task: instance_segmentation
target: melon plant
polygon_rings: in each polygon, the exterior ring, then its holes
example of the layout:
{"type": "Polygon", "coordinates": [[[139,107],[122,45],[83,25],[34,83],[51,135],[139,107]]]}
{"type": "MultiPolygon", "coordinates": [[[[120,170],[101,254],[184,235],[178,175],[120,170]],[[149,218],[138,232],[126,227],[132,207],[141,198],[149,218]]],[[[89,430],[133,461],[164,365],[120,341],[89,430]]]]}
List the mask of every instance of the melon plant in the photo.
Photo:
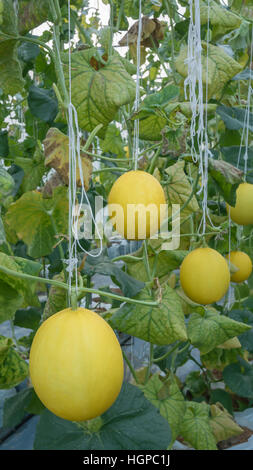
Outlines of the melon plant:
{"type": "Polygon", "coordinates": [[[11,390],[3,405],[3,439],[32,415],[39,415],[33,441],[35,450],[168,450],[177,445],[177,439],[196,450],[217,450],[230,437],[241,439],[243,430],[235,421],[234,412],[252,407],[253,303],[252,257],[253,253],[252,167],[253,163],[251,95],[252,65],[252,5],[242,0],[224,2],[199,0],[198,66],[191,68],[188,58],[191,28],[195,21],[190,1],[138,1],[26,0],[0,0],[0,390],[11,390]],[[141,35],[138,34],[141,5],[141,35]]]}

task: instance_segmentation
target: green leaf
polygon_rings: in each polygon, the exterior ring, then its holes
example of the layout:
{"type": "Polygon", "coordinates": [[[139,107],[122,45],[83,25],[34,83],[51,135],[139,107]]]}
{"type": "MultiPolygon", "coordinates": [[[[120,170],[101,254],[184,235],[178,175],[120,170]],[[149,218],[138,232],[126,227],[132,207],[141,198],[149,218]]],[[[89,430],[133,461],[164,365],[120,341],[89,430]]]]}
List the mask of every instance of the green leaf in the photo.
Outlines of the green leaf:
{"type": "Polygon", "coordinates": [[[30,400],[30,389],[26,389],[20,391],[20,392],[11,397],[6,399],[4,403],[3,412],[3,427],[9,428],[13,428],[19,424],[27,414],[25,410],[26,406],[30,400]]]}
{"type": "Polygon", "coordinates": [[[213,389],[215,390],[211,390],[210,397],[210,404],[215,404],[218,402],[222,404],[224,408],[226,408],[231,415],[233,415],[233,404],[231,396],[229,393],[222,389],[213,389]]]}
{"type": "MultiPolygon", "coordinates": [[[[160,298],[160,302],[158,307],[149,307],[141,305],[135,305],[125,304],[114,314],[110,320],[111,325],[119,330],[149,342],[159,345],[171,344],[177,340],[185,341],[187,338],[184,316],[182,309],[181,302],[175,291],[167,285],[158,294],[160,298]]],[[[149,292],[146,287],[136,298],[139,300],[151,300],[149,292]]]]}
{"type": "Polygon", "coordinates": [[[35,450],[140,450],[152,450],[167,449],[171,441],[171,434],[169,425],[156,408],[145,398],[143,393],[136,387],[130,384],[125,383],[118,398],[109,410],[100,417],[89,422],[78,425],[59,418],[48,411],[43,412],[37,427],[34,446],[35,450]]]}
{"type": "Polygon", "coordinates": [[[1,245],[6,242],[6,238],[4,226],[3,223],[1,215],[0,217],[0,245],[1,245]]]}
{"type": "Polygon", "coordinates": [[[23,35],[35,28],[45,21],[49,20],[48,15],[49,15],[48,0],[40,0],[39,2],[36,0],[31,0],[28,2],[25,0],[19,2],[19,32],[23,35]]]}
{"type": "Polygon", "coordinates": [[[245,69],[241,72],[232,78],[233,81],[242,80],[247,80],[252,77],[252,72],[250,68],[247,68],[245,69]]]}
{"type": "Polygon", "coordinates": [[[243,182],[243,172],[229,163],[222,160],[209,159],[209,172],[215,182],[218,189],[221,194],[227,203],[234,207],[236,203],[236,189],[238,188],[239,184],[243,182]]]}
{"type": "Polygon", "coordinates": [[[247,325],[251,326],[251,329],[239,335],[238,338],[243,348],[244,349],[245,349],[251,353],[253,353],[253,313],[250,311],[245,309],[243,310],[233,310],[229,312],[229,317],[232,319],[236,321],[245,323],[247,325]]]}
{"type": "MultiPolygon", "coordinates": [[[[16,310],[25,304],[28,305],[40,305],[36,296],[35,295],[35,284],[23,279],[5,273],[0,271],[0,322],[10,319],[14,316],[16,310]]],[[[32,261],[23,258],[11,257],[3,253],[0,253],[0,265],[16,272],[38,275],[41,269],[41,265],[32,261]]]]}
{"type": "Polygon", "coordinates": [[[143,289],[145,285],[143,281],[138,280],[130,276],[126,273],[117,265],[109,260],[109,258],[103,257],[95,258],[89,257],[86,261],[84,269],[85,274],[92,276],[96,273],[104,275],[111,276],[116,283],[120,286],[124,296],[133,297],[139,293],[143,289]]]}
{"type": "MultiPolygon", "coordinates": [[[[24,62],[27,63],[34,61],[40,53],[40,48],[37,44],[30,42],[23,41],[18,48],[18,58],[24,62]]],[[[36,39],[39,36],[30,35],[29,33],[28,37],[36,39]]]]}
{"type": "Polygon", "coordinates": [[[23,305],[23,297],[20,293],[5,282],[1,280],[0,281],[0,323],[13,318],[16,310],[23,305]]]}
{"type": "MultiPolygon", "coordinates": [[[[179,109],[181,113],[185,115],[186,117],[191,118],[192,114],[192,110],[191,103],[189,102],[183,102],[181,103],[177,103],[179,109]]],[[[217,104],[209,103],[206,105],[205,103],[203,106],[204,110],[204,114],[206,111],[209,116],[214,114],[216,110],[217,106],[217,104]]]]}
{"type": "Polygon", "coordinates": [[[185,380],[184,391],[184,393],[190,392],[193,397],[198,397],[203,395],[206,390],[207,386],[202,373],[199,371],[191,371],[187,376],[185,380]]]}
{"type": "Polygon", "coordinates": [[[139,385],[139,388],[143,391],[145,396],[152,404],[158,408],[160,413],[168,422],[170,426],[172,433],[172,442],[176,439],[180,431],[181,424],[186,408],[186,403],[174,377],[164,383],[160,379],[158,374],[154,374],[145,385],[139,385]]]}
{"type": "Polygon", "coordinates": [[[2,0],[3,9],[3,13],[2,15],[3,21],[0,27],[0,87],[6,95],[14,95],[17,93],[22,91],[25,82],[22,77],[22,69],[17,57],[17,40],[6,37],[5,34],[14,37],[18,35],[17,17],[14,8],[12,0],[2,0]]]}
{"type": "Polygon", "coordinates": [[[2,158],[6,158],[8,156],[9,152],[8,135],[8,133],[5,129],[4,131],[0,131],[0,155],[2,158]]]}
{"type": "MultiPolygon", "coordinates": [[[[204,86],[208,86],[208,98],[214,98],[218,100],[220,99],[224,86],[238,73],[242,70],[242,66],[231,57],[220,47],[215,46],[209,43],[208,45],[202,41],[202,78],[204,86]]],[[[176,69],[185,79],[188,75],[188,67],[186,61],[188,54],[188,46],[183,46],[180,51],[180,53],[176,60],[176,69]]],[[[204,91],[204,97],[205,95],[205,89],[204,91]]]]}
{"type": "Polygon", "coordinates": [[[143,101],[140,106],[140,111],[144,110],[148,110],[154,108],[161,107],[165,107],[170,101],[178,96],[180,92],[180,88],[174,85],[169,85],[165,87],[161,90],[161,91],[147,95],[145,99],[143,101]]]}
{"type": "Polygon", "coordinates": [[[188,336],[192,344],[200,350],[204,354],[209,352],[217,346],[234,337],[250,329],[250,327],[241,322],[238,322],[218,313],[215,309],[207,309],[204,316],[200,315],[197,313],[193,313],[190,317],[187,327],[188,336]]]}
{"type": "Polygon", "coordinates": [[[18,309],[15,314],[14,325],[24,328],[26,328],[36,330],[39,326],[41,318],[41,314],[40,310],[33,307],[30,307],[26,309],[18,309]]]}
{"type": "MultiPolygon", "coordinates": [[[[32,276],[38,276],[43,266],[39,262],[35,262],[26,258],[16,257],[12,257],[16,265],[23,273],[28,274],[32,276]]],[[[27,282],[27,280],[22,280],[24,296],[25,303],[30,306],[36,306],[34,307],[41,306],[39,302],[36,295],[36,281],[33,285],[33,282],[27,282]]],[[[16,282],[17,278],[11,282],[16,282]]]]}
{"type": "MultiPolygon", "coordinates": [[[[88,50],[76,52],[72,54],[72,103],[76,107],[80,126],[83,130],[92,131],[99,123],[104,126],[99,135],[103,138],[107,126],[114,118],[120,106],[130,103],[135,99],[135,82],[126,70],[118,56],[114,55],[109,58],[105,65],[100,63],[97,49],[93,48],[88,50]]],[[[62,55],[62,59],[67,89],[69,85],[68,54],[66,53],[62,55]]]]}
{"type": "Polygon", "coordinates": [[[242,354],[242,350],[240,349],[232,349],[214,348],[214,349],[207,353],[203,354],[201,354],[201,359],[202,363],[207,369],[211,370],[216,369],[216,370],[223,371],[226,366],[232,363],[233,363],[237,362],[237,358],[239,353],[242,354]]]}
{"type": "Polygon", "coordinates": [[[231,438],[231,437],[239,435],[243,433],[243,429],[233,420],[233,418],[225,408],[219,403],[210,406],[211,418],[211,425],[212,431],[217,442],[231,438]]]}
{"type": "Polygon", "coordinates": [[[30,191],[36,189],[41,185],[42,178],[46,171],[47,171],[44,164],[44,156],[42,150],[38,147],[35,152],[32,158],[17,157],[15,160],[15,163],[24,170],[24,177],[22,181],[21,188],[22,192],[30,191]]]}
{"type": "Polygon", "coordinates": [[[49,122],[49,123],[53,122],[57,114],[58,110],[58,102],[55,95],[53,89],[46,89],[42,88],[32,85],[29,90],[28,101],[29,108],[32,114],[36,117],[40,119],[45,122],[49,122]]]}
{"type": "Polygon", "coordinates": [[[140,138],[144,140],[161,140],[162,136],[161,131],[166,126],[167,122],[166,109],[166,105],[172,100],[178,97],[180,90],[178,86],[170,85],[165,87],[162,91],[148,95],[143,101],[140,106],[139,111],[135,113],[132,119],[139,119],[139,128],[140,138]]]}
{"type": "Polygon", "coordinates": [[[2,167],[0,167],[0,204],[4,202],[14,191],[15,182],[11,175],[2,167]]]}
{"type": "Polygon", "coordinates": [[[157,110],[153,110],[148,113],[148,116],[145,111],[145,118],[140,118],[139,125],[139,135],[140,139],[152,141],[160,141],[162,138],[162,134],[161,132],[165,127],[167,123],[167,119],[163,114],[162,116],[160,112],[157,108],[157,110]]]}
{"type": "Polygon", "coordinates": [[[116,125],[112,124],[110,124],[107,129],[104,140],[100,140],[100,147],[103,152],[108,152],[116,154],[119,157],[125,157],[124,143],[121,136],[121,131],[116,125]]]}
{"type": "Polygon", "coordinates": [[[20,356],[17,352],[12,346],[12,342],[10,339],[0,335],[0,389],[8,389],[16,386],[26,378],[28,374],[28,365],[20,356]]]}
{"type": "Polygon", "coordinates": [[[225,383],[229,388],[232,392],[242,397],[253,399],[253,366],[249,364],[249,363],[238,356],[238,362],[228,365],[223,371],[223,378],[225,383]]]}
{"type": "MultiPolygon", "coordinates": [[[[225,160],[235,166],[242,171],[244,171],[245,162],[245,158],[247,155],[247,162],[248,170],[245,175],[247,183],[253,183],[253,150],[249,147],[242,146],[236,145],[226,146],[220,148],[225,160]]],[[[233,133],[236,131],[229,131],[233,133]]]]}
{"type": "Polygon", "coordinates": [[[196,449],[199,450],[217,450],[215,439],[212,430],[211,425],[211,421],[209,417],[209,406],[205,403],[198,403],[193,401],[191,402],[186,402],[187,406],[185,414],[181,424],[181,431],[180,433],[184,439],[196,449]]]}
{"type": "Polygon", "coordinates": [[[55,235],[60,234],[67,234],[68,230],[68,206],[67,189],[64,187],[59,187],[54,190],[53,197],[49,199],[43,199],[42,193],[35,191],[28,192],[24,194],[15,202],[11,204],[6,215],[6,222],[10,227],[14,227],[18,238],[24,241],[28,246],[28,255],[34,258],[38,258],[50,254],[57,241],[55,235]]]}
{"type": "Polygon", "coordinates": [[[31,413],[31,409],[41,412],[45,409],[45,408],[39,400],[36,395],[33,388],[27,388],[20,391],[13,396],[6,399],[4,403],[3,414],[3,426],[7,428],[13,428],[20,424],[21,422],[27,414],[27,413],[31,413]],[[38,405],[39,401],[39,407],[38,405]]]}
{"type": "MultiPolygon", "coordinates": [[[[216,108],[217,115],[218,114],[224,122],[227,128],[231,130],[237,130],[243,128],[245,124],[246,120],[246,116],[247,110],[245,109],[230,107],[223,105],[221,105],[216,108]]],[[[248,127],[249,131],[253,132],[253,113],[249,113],[248,127]]]]}
{"type": "MultiPolygon", "coordinates": [[[[155,266],[156,268],[156,277],[162,278],[164,276],[168,275],[172,271],[180,266],[187,252],[182,250],[161,250],[156,257],[153,251],[149,250],[148,254],[149,264],[151,272],[155,266]]],[[[144,282],[148,282],[148,276],[146,271],[145,266],[142,260],[134,260],[132,255],[128,257],[127,254],[123,259],[127,266],[127,270],[128,274],[134,278],[144,282]]],[[[141,248],[136,255],[136,257],[142,256],[143,248],[141,248]]],[[[158,239],[161,244],[166,241],[164,240],[158,239]]]]}

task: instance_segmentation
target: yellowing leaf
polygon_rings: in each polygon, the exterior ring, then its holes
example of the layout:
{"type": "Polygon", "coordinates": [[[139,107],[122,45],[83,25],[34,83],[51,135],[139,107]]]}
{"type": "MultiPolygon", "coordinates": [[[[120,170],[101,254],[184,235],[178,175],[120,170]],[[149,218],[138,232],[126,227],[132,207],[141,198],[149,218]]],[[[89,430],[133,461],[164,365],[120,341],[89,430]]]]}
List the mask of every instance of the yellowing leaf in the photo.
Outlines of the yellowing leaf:
{"type": "MultiPolygon", "coordinates": [[[[144,47],[153,47],[153,42],[158,48],[159,43],[164,37],[164,31],[166,26],[166,22],[161,22],[155,18],[150,18],[143,16],[141,24],[141,39],[140,44],[144,47]]],[[[139,26],[139,21],[136,21],[130,28],[126,34],[119,42],[119,46],[130,46],[137,43],[139,26]]]]}
{"type": "MultiPolygon", "coordinates": [[[[187,340],[185,322],[180,300],[175,291],[166,285],[158,294],[162,299],[157,307],[149,307],[141,305],[135,305],[125,304],[111,317],[110,322],[113,327],[118,329],[123,332],[132,335],[149,342],[159,345],[168,345],[178,340],[183,341],[187,340]]],[[[142,300],[151,300],[150,295],[146,287],[135,298],[142,300]]]]}
{"type": "Polygon", "coordinates": [[[203,402],[199,403],[192,401],[186,402],[187,408],[183,419],[181,423],[181,431],[180,433],[187,442],[192,445],[195,449],[200,450],[217,450],[216,443],[212,430],[211,424],[211,420],[209,417],[209,405],[203,402]]]}
{"type": "Polygon", "coordinates": [[[241,20],[239,16],[230,11],[226,8],[212,0],[209,3],[204,0],[200,0],[200,12],[201,24],[208,24],[208,17],[212,26],[215,26],[215,36],[219,34],[224,35],[228,31],[238,28],[241,24],[241,20]]]}
{"type": "Polygon", "coordinates": [[[159,409],[160,413],[168,422],[171,428],[173,442],[179,434],[181,424],[186,408],[186,403],[174,377],[170,378],[165,384],[160,379],[158,374],[154,374],[149,380],[146,385],[141,385],[140,387],[144,393],[145,397],[155,406],[159,409]]]}
{"type": "Polygon", "coordinates": [[[224,315],[219,314],[215,309],[209,309],[206,311],[204,316],[194,313],[191,316],[187,328],[190,341],[195,346],[204,354],[209,352],[219,345],[232,338],[249,330],[251,327],[244,323],[235,321],[224,315]]]}
{"type": "MultiPolygon", "coordinates": [[[[192,191],[192,186],[187,177],[184,171],[185,161],[179,161],[173,165],[169,167],[165,170],[170,178],[167,188],[165,188],[165,194],[167,194],[169,206],[169,216],[170,214],[170,206],[173,204],[179,204],[181,206],[186,202],[190,195],[192,191]]],[[[190,202],[185,209],[181,212],[181,221],[191,213],[199,210],[199,206],[197,200],[195,196],[193,196],[190,202]]]]}
{"type": "Polygon", "coordinates": [[[16,386],[26,378],[28,374],[28,365],[25,361],[18,353],[14,348],[12,344],[12,340],[1,335],[0,338],[0,389],[8,389],[16,386]]]}
{"type": "MultiPolygon", "coordinates": [[[[218,100],[221,96],[222,91],[227,82],[242,70],[242,66],[225,52],[222,48],[211,44],[208,44],[202,41],[202,76],[203,84],[208,87],[208,98],[215,98],[218,100]],[[206,57],[208,52],[208,58],[206,57]],[[208,74],[207,71],[207,66],[208,68],[208,74]]],[[[176,67],[178,72],[184,77],[188,77],[188,67],[186,61],[188,53],[188,46],[183,46],[180,51],[180,53],[176,60],[176,67]]],[[[205,90],[204,95],[205,97],[205,90]]]]}
{"type": "MultiPolygon", "coordinates": [[[[72,53],[72,102],[77,111],[80,128],[91,132],[99,123],[105,125],[100,131],[98,135],[103,137],[105,133],[107,125],[113,120],[120,106],[130,103],[134,100],[136,87],[135,82],[127,71],[122,62],[120,56],[116,55],[111,56],[107,61],[107,55],[104,55],[101,62],[96,48],[90,49],[72,53]]],[[[62,60],[67,89],[69,86],[69,77],[68,54],[64,53],[62,56],[62,60]]]]}
{"type": "MultiPolygon", "coordinates": [[[[60,176],[63,182],[68,185],[69,183],[69,137],[64,134],[56,128],[50,128],[43,143],[44,143],[45,155],[45,164],[50,167],[55,169],[60,176]]],[[[89,188],[89,181],[91,176],[92,170],[92,164],[91,160],[87,154],[81,153],[82,169],[82,174],[84,182],[85,188],[87,191],[89,188]]],[[[81,180],[79,168],[77,163],[77,173],[76,180],[78,186],[81,186],[81,180]]]]}
{"type": "Polygon", "coordinates": [[[210,421],[212,431],[214,435],[217,442],[239,435],[243,432],[243,429],[235,422],[230,414],[219,402],[210,406],[211,415],[212,417],[210,421]]]}
{"type": "Polygon", "coordinates": [[[236,337],[235,337],[228,340],[223,343],[218,345],[217,348],[228,349],[234,349],[241,348],[241,344],[238,338],[236,337]]]}

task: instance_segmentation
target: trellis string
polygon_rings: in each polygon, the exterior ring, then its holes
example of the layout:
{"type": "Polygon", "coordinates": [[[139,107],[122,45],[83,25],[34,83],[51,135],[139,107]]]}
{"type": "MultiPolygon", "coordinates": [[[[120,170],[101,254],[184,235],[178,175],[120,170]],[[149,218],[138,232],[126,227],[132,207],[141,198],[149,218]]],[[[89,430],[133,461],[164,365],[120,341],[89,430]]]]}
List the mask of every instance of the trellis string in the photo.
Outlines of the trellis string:
{"type": "MultiPolygon", "coordinates": [[[[83,172],[81,154],[80,139],[82,135],[79,128],[77,111],[72,102],[72,92],[71,61],[71,42],[70,19],[70,0],[68,0],[68,50],[69,68],[68,72],[69,80],[69,85],[68,124],[69,146],[69,235],[69,259],[67,260],[68,266],[67,270],[69,275],[68,281],[69,289],[69,303],[71,293],[73,276],[75,273],[75,287],[77,293],[78,283],[78,277],[77,273],[78,259],[77,246],[86,254],[93,257],[99,257],[102,251],[102,238],[98,229],[86,191],[83,176],[83,172]],[[100,242],[100,247],[97,253],[89,252],[82,247],[78,238],[78,223],[84,200],[85,200],[89,208],[94,226],[100,242]],[[77,187],[76,181],[77,177],[77,167],[79,171],[81,183],[81,197],[76,211],[77,187]]],[[[60,57],[58,45],[56,40],[59,57],[60,57]]]]}
{"type": "Polygon", "coordinates": [[[252,76],[252,72],[253,48],[253,26],[252,24],[251,31],[251,43],[250,56],[249,79],[248,92],[247,97],[247,101],[246,112],[244,117],[244,121],[241,139],[238,157],[237,164],[237,168],[239,167],[242,149],[243,142],[245,133],[246,133],[245,140],[245,151],[243,159],[244,159],[244,175],[245,177],[247,172],[248,158],[249,135],[250,108],[251,106],[252,87],[251,82],[253,77],[252,76]]]}
{"type": "MultiPolygon", "coordinates": [[[[134,105],[134,111],[137,112],[139,107],[140,99],[140,68],[141,48],[140,48],[142,29],[142,9],[141,0],[139,0],[139,18],[138,25],[137,48],[137,64],[136,87],[136,93],[134,105]]],[[[134,124],[134,131],[133,154],[133,158],[134,170],[137,170],[138,166],[139,143],[139,119],[135,119],[134,124]]]]}
{"type": "Polygon", "coordinates": [[[206,70],[206,93],[205,100],[206,108],[204,112],[202,54],[201,33],[200,9],[199,0],[195,0],[193,5],[193,0],[190,0],[189,4],[190,14],[190,21],[188,33],[188,53],[186,61],[188,68],[188,75],[184,83],[185,98],[188,99],[187,88],[189,91],[189,98],[192,112],[192,116],[190,129],[191,139],[191,155],[194,163],[199,163],[199,170],[201,177],[201,187],[197,194],[203,193],[202,208],[203,213],[199,228],[199,232],[202,225],[202,234],[204,234],[206,229],[206,217],[210,220],[211,225],[213,225],[208,212],[207,199],[208,201],[208,160],[212,155],[209,149],[207,129],[208,79],[208,53],[209,31],[209,0],[208,1],[207,39],[206,70]],[[196,149],[195,138],[197,138],[197,147],[196,149]],[[198,120],[198,127],[196,131],[197,124],[198,120]]]}

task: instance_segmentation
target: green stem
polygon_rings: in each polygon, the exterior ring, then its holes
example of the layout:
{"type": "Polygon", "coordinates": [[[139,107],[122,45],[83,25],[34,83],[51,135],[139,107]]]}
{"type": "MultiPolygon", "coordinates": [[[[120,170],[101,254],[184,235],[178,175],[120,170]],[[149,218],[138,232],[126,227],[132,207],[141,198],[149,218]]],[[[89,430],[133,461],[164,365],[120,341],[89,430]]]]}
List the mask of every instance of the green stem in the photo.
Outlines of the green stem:
{"type": "Polygon", "coordinates": [[[55,12],[56,16],[55,17],[57,23],[60,24],[61,22],[61,11],[60,7],[59,2],[58,0],[53,0],[55,12]]]}
{"type": "Polygon", "coordinates": [[[2,35],[9,39],[17,40],[21,41],[30,42],[36,44],[40,46],[48,52],[52,60],[54,61],[55,58],[52,50],[48,45],[41,41],[35,38],[23,36],[14,36],[6,34],[1,32],[1,36],[2,35]]]}
{"type": "MultiPolygon", "coordinates": [[[[11,276],[36,282],[42,282],[59,287],[68,291],[69,287],[66,283],[52,279],[46,279],[41,277],[29,275],[29,274],[14,271],[3,266],[0,266],[0,271],[11,276]]],[[[105,296],[119,301],[147,306],[157,307],[159,304],[158,302],[150,301],[144,301],[130,298],[106,292],[96,289],[83,287],[79,287],[78,291],[82,292],[93,293],[101,296],[105,296]]]]}
{"type": "Polygon", "coordinates": [[[70,299],[71,305],[72,310],[77,310],[78,306],[78,296],[76,290],[76,288],[72,288],[71,291],[70,299]]]}
{"type": "Polygon", "coordinates": [[[145,381],[145,385],[149,379],[150,373],[151,373],[151,369],[153,362],[154,348],[154,344],[152,343],[150,343],[150,349],[149,360],[146,372],[145,381]]]}
{"type": "MultiPolygon", "coordinates": [[[[84,150],[84,147],[81,147],[81,150],[86,152],[85,153],[91,156],[95,157],[95,159],[99,159],[114,162],[129,162],[130,160],[130,158],[116,158],[106,157],[102,155],[88,151],[89,150],[84,150]]],[[[140,156],[157,147],[157,144],[154,145],[144,150],[143,150],[139,153],[139,157],[140,156]]]]}
{"type": "Polygon", "coordinates": [[[148,254],[148,249],[147,247],[148,243],[146,239],[143,242],[143,260],[144,264],[148,279],[148,281],[152,281],[151,271],[150,268],[148,254]]]}
{"type": "Polygon", "coordinates": [[[85,152],[89,155],[95,157],[94,160],[103,160],[113,162],[129,162],[129,158],[113,158],[107,157],[97,154],[95,154],[86,150],[85,152]]]}
{"type": "MultiPolygon", "coordinates": [[[[175,41],[174,32],[174,28],[171,10],[171,6],[169,5],[168,4],[167,0],[164,0],[164,4],[168,15],[170,19],[171,35],[171,40],[172,42],[171,51],[172,58],[171,65],[174,76],[175,70],[175,41]]],[[[176,81],[174,77],[173,78],[176,85],[176,81]]]]}
{"type": "Polygon", "coordinates": [[[10,325],[12,334],[12,338],[14,342],[16,347],[18,348],[18,343],[15,333],[14,322],[11,318],[10,323],[10,325]]]}
{"type": "MultiPolygon", "coordinates": [[[[58,247],[60,255],[62,262],[64,274],[64,279],[66,283],[68,278],[68,277],[67,273],[66,268],[63,261],[65,257],[63,249],[60,242],[58,246],[58,247]]],[[[55,236],[58,236],[58,232],[56,224],[54,219],[53,216],[50,216],[50,218],[53,229],[55,236]]]]}
{"type": "Polygon", "coordinates": [[[148,173],[153,174],[153,173],[155,169],[158,158],[160,153],[161,146],[160,144],[156,152],[151,161],[148,171],[148,173]]]}
{"type": "Polygon", "coordinates": [[[66,86],[63,69],[61,60],[60,55],[60,30],[59,26],[61,21],[61,16],[58,0],[53,0],[49,2],[50,9],[54,22],[53,28],[54,36],[54,61],[57,78],[58,78],[61,90],[63,94],[65,107],[67,108],[69,103],[69,95],[66,86]]]}
{"type": "Polygon", "coordinates": [[[122,351],[122,352],[124,359],[126,362],[132,375],[133,376],[136,383],[138,383],[138,379],[134,369],[130,361],[124,351],[122,351]]]}
{"type": "Polygon", "coordinates": [[[137,257],[130,255],[122,255],[117,257],[116,257],[112,259],[112,262],[120,261],[124,261],[126,262],[130,260],[131,261],[137,262],[139,261],[143,261],[143,257],[137,257]]]}
{"type": "MultiPolygon", "coordinates": [[[[92,297],[90,293],[88,293],[85,300],[85,305],[86,309],[89,309],[90,308],[91,300],[92,297]]],[[[87,275],[87,280],[86,287],[89,288],[91,287],[91,276],[89,275],[87,275]]]]}
{"type": "Polygon", "coordinates": [[[85,153],[90,146],[94,139],[96,135],[103,126],[103,124],[100,124],[96,126],[90,134],[83,148],[82,149],[85,153]]]}
{"type": "Polygon", "coordinates": [[[119,13],[118,14],[117,23],[115,29],[116,32],[118,32],[120,28],[120,25],[122,16],[124,9],[124,0],[121,0],[120,5],[119,13]]]}
{"type": "Polygon", "coordinates": [[[109,172],[116,171],[125,172],[130,171],[126,168],[116,167],[107,167],[105,168],[104,168],[96,170],[93,171],[93,174],[98,174],[104,172],[109,172]]]}
{"type": "MultiPolygon", "coordinates": [[[[158,50],[152,37],[151,35],[150,37],[152,44],[152,46],[159,59],[164,70],[164,71],[169,78],[171,75],[170,71],[167,70],[164,59],[163,58],[160,54],[158,50]]],[[[172,75],[173,80],[176,85],[176,82],[174,76],[172,75]]]]}
{"type": "Polygon", "coordinates": [[[165,354],[157,358],[153,359],[153,362],[156,363],[161,361],[165,359],[166,358],[178,348],[178,342],[176,342],[175,346],[167,351],[165,354]]]}
{"type": "Polygon", "coordinates": [[[80,22],[78,18],[77,17],[73,15],[74,20],[77,27],[79,31],[84,37],[87,44],[91,47],[93,47],[93,44],[89,36],[89,35],[86,30],[80,22]]]}

